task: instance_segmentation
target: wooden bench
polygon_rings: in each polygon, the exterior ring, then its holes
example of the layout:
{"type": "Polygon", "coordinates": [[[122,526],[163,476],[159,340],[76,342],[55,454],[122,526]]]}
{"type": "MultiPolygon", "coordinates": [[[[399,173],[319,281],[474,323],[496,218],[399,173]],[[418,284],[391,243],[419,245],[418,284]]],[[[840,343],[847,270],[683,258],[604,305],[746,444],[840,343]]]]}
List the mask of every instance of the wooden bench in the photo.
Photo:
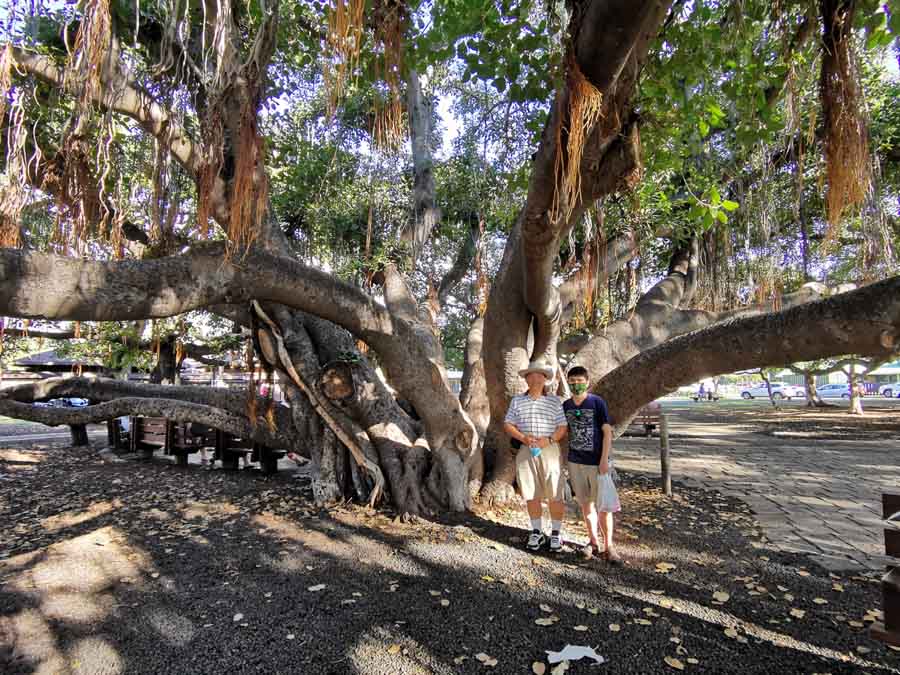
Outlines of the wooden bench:
{"type": "Polygon", "coordinates": [[[629,435],[643,435],[647,437],[651,437],[654,430],[658,429],[660,421],[660,413],[661,407],[659,403],[655,402],[651,402],[642,408],[631,422],[626,432],[629,435]]]}
{"type": "Polygon", "coordinates": [[[192,433],[190,423],[179,423],[159,417],[141,417],[131,416],[130,441],[132,452],[142,452],[144,458],[150,459],[156,449],[162,448],[165,455],[176,456],[176,465],[187,466],[189,454],[199,451],[207,445],[205,436],[192,433]]]}
{"type": "Polygon", "coordinates": [[[238,470],[240,457],[250,453],[252,462],[258,461],[263,473],[268,475],[276,473],[278,460],[285,456],[286,451],[271,448],[256,442],[249,438],[238,437],[220,430],[215,430],[215,452],[214,459],[221,461],[223,469],[238,470]]]}
{"type": "Polygon", "coordinates": [[[129,450],[131,446],[130,441],[131,436],[130,431],[125,431],[122,427],[118,419],[107,420],[108,445],[115,451],[129,450]]]}
{"type": "MultiPolygon", "coordinates": [[[[881,582],[883,597],[883,615],[884,621],[874,623],[871,628],[872,637],[894,646],[900,646],[900,562],[896,565],[888,565],[888,569],[881,582]]],[[[884,493],[882,498],[883,504],[883,519],[900,525],[900,494],[892,494],[884,493]]],[[[886,556],[900,559],[900,530],[896,526],[884,528],[886,556]]]]}

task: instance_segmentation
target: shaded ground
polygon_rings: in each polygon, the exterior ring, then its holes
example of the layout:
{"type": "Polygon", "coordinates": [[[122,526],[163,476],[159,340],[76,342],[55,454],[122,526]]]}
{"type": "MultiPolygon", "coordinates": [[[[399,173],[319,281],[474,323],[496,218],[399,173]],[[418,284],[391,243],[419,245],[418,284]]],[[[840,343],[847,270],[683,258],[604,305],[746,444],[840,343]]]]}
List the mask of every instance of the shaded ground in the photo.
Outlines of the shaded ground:
{"type": "Polygon", "coordinates": [[[900,655],[869,639],[865,629],[881,602],[875,575],[831,575],[804,557],[757,548],[758,532],[746,506],[738,500],[680,486],[677,500],[664,500],[642,476],[622,473],[623,549],[631,564],[621,570],[580,561],[572,550],[557,557],[527,555],[520,547],[523,519],[517,512],[485,511],[457,522],[400,524],[385,515],[350,506],[321,512],[311,506],[305,483],[284,472],[271,480],[252,473],[178,469],[160,461],[149,464],[103,462],[95,451],[51,447],[3,451],[0,472],[12,479],[0,481],[0,519],[10,524],[0,535],[0,670],[11,673],[215,673],[292,672],[315,673],[453,673],[492,670],[475,657],[496,659],[495,672],[520,673],[567,643],[592,645],[611,662],[604,670],[573,662],[570,672],[652,673],[674,671],[665,659],[678,659],[687,672],[726,673],[900,672],[900,655]],[[535,619],[558,617],[549,627],[535,624],[535,619]],[[715,592],[728,593],[728,600],[716,605],[715,592]]]}

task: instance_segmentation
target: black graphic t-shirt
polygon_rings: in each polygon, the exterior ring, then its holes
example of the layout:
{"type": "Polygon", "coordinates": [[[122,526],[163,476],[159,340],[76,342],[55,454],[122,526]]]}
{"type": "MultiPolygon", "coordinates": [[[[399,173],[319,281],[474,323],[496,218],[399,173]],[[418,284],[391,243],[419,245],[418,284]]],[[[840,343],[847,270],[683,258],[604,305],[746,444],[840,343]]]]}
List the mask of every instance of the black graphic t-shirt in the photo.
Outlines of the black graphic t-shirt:
{"type": "Polygon", "coordinates": [[[602,424],[611,424],[607,406],[604,399],[589,393],[579,407],[571,398],[562,403],[568,425],[569,453],[568,458],[569,463],[596,465],[599,464],[602,452],[602,424]]]}

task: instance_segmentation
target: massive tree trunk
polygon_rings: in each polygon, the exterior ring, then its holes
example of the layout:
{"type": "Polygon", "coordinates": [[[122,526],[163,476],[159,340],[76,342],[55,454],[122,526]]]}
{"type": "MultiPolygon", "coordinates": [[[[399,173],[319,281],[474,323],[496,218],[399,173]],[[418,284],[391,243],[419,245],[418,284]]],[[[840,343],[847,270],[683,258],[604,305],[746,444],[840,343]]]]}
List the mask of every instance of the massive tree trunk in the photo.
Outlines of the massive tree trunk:
{"type": "Polygon", "coordinates": [[[485,489],[487,499],[510,499],[514,468],[508,440],[502,432],[502,421],[511,398],[525,387],[517,372],[533,358],[542,357],[555,363],[563,306],[552,278],[560,241],[583,216],[585,208],[601,197],[633,184],[639,172],[639,140],[637,122],[630,113],[629,102],[650,41],[656,34],[671,3],[666,1],[622,2],[594,2],[584,5],[573,16],[569,29],[573,39],[567,48],[571,56],[570,83],[582,78],[589,84],[566,85],[558,92],[533,163],[527,201],[508,239],[501,266],[493,284],[484,320],[483,359],[491,421],[486,434],[486,458],[494,457],[492,481],[485,489]],[[570,114],[587,87],[600,97],[599,121],[584,130],[583,148],[569,133],[585,121],[570,114]],[[564,190],[565,176],[577,176],[578,190],[564,190]],[[566,166],[580,155],[579,166],[566,166]]]}

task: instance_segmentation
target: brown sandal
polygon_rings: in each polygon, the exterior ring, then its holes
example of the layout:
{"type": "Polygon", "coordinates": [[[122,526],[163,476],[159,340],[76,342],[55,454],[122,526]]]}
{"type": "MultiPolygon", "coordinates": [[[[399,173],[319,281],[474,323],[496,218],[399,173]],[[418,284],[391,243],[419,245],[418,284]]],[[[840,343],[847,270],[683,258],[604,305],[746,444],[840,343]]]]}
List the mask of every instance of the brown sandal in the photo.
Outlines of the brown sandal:
{"type": "Polygon", "coordinates": [[[622,558],[615,552],[607,549],[600,555],[604,560],[611,565],[616,566],[620,566],[624,564],[622,558]]]}

